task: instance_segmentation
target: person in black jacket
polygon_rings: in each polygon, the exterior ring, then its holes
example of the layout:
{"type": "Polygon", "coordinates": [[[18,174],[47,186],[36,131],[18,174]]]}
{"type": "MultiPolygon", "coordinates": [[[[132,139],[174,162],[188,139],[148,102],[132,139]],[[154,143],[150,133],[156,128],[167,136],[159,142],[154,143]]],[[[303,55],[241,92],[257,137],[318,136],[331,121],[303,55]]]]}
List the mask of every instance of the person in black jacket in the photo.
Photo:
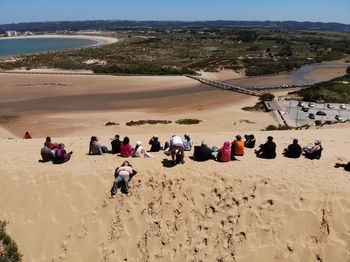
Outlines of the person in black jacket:
{"type": "Polygon", "coordinates": [[[121,137],[119,135],[115,135],[115,137],[113,141],[111,142],[112,150],[112,154],[116,154],[120,153],[120,146],[121,142],[119,138],[121,137]]]}
{"type": "Polygon", "coordinates": [[[294,158],[298,158],[300,157],[302,153],[302,149],[300,145],[298,143],[298,139],[293,139],[293,143],[288,146],[289,147],[285,149],[283,153],[285,157],[294,158]]]}
{"type": "Polygon", "coordinates": [[[209,148],[206,141],[202,141],[201,146],[195,146],[194,149],[193,160],[201,162],[206,161],[212,159],[214,159],[213,153],[212,149],[209,148]]]}
{"type": "Polygon", "coordinates": [[[276,145],[273,141],[273,137],[272,136],[268,136],[266,144],[260,145],[260,149],[255,151],[257,157],[261,158],[270,159],[274,159],[276,156],[276,145]]]}
{"type": "Polygon", "coordinates": [[[155,135],[150,139],[149,144],[150,146],[151,144],[150,152],[159,152],[161,148],[161,146],[157,135],[155,135]]]}

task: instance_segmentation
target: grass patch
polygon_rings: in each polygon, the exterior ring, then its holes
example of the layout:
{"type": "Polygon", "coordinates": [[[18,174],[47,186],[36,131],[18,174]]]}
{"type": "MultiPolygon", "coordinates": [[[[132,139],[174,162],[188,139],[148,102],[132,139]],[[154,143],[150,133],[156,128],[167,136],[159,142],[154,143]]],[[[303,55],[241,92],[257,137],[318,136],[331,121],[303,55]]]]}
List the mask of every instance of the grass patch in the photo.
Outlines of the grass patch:
{"type": "Polygon", "coordinates": [[[242,123],[253,124],[256,124],[256,122],[244,119],[243,119],[238,122],[242,123]]]}
{"type": "Polygon", "coordinates": [[[279,125],[277,126],[273,125],[269,125],[264,129],[260,131],[269,131],[284,130],[291,130],[292,128],[286,125],[279,125]]]}
{"type": "Polygon", "coordinates": [[[22,261],[22,256],[19,252],[18,248],[16,244],[6,232],[6,228],[7,222],[5,221],[0,221],[0,261],[3,262],[18,262],[22,261]]]}
{"type": "Polygon", "coordinates": [[[112,122],[108,122],[104,125],[107,126],[112,126],[121,125],[118,123],[112,122]]]}
{"type": "Polygon", "coordinates": [[[187,119],[181,119],[176,121],[175,123],[181,125],[187,125],[200,124],[198,123],[202,122],[202,120],[196,119],[189,119],[185,118],[187,119]]]}
{"type": "Polygon", "coordinates": [[[128,126],[136,126],[148,124],[154,125],[157,124],[171,124],[172,122],[173,121],[165,120],[140,120],[136,121],[130,121],[125,124],[128,126]]]}
{"type": "Polygon", "coordinates": [[[256,103],[254,106],[247,106],[242,108],[242,110],[247,111],[259,111],[266,112],[266,109],[263,103],[261,102],[256,103]]]}

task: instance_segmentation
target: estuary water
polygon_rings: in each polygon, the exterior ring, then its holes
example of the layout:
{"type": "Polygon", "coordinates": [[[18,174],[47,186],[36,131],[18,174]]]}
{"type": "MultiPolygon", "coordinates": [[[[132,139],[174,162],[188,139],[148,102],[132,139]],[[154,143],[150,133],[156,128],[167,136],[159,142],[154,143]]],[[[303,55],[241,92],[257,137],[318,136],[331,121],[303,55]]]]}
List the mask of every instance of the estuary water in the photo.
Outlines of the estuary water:
{"type": "Polygon", "coordinates": [[[99,41],[87,39],[65,38],[13,38],[9,39],[0,39],[0,58],[22,55],[51,51],[73,48],[85,47],[89,46],[98,45],[99,41]]]}

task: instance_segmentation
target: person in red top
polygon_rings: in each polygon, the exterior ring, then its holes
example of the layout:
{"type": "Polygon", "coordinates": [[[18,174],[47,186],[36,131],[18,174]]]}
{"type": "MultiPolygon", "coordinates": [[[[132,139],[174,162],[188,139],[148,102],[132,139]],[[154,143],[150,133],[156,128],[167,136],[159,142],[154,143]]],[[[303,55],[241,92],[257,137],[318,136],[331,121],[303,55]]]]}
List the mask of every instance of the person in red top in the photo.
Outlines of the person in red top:
{"type": "Polygon", "coordinates": [[[32,137],[28,131],[27,131],[24,136],[23,139],[32,139],[32,137]]]}
{"type": "Polygon", "coordinates": [[[133,149],[130,144],[130,141],[128,137],[124,137],[123,141],[120,145],[121,156],[124,157],[129,157],[133,155],[133,149]]]}
{"type": "Polygon", "coordinates": [[[57,143],[52,143],[51,141],[51,137],[47,136],[49,137],[46,137],[46,142],[45,140],[44,146],[48,147],[50,150],[54,150],[57,149],[58,145],[57,143]]]}
{"type": "Polygon", "coordinates": [[[223,146],[219,150],[217,158],[217,161],[222,162],[227,162],[231,161],[231,143],[227,141],[226,141],[223,146]]]}
{"type": "Polygon", "coordinates": [[[237,135],[235,140],[232,142],[231,151],[231,155],[238,156],[243,156],[244,154],[244,141],[243,141],[241,136],[239,135],[237,135]]]}

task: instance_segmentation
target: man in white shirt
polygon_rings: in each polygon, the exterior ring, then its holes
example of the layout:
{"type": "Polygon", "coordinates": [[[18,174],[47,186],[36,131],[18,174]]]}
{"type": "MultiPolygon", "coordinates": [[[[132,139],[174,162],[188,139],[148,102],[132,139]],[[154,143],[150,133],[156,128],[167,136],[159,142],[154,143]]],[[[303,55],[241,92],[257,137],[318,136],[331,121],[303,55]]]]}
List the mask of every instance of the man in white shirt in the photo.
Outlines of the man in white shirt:
{"type": "Polygon", "coordinates": [[[174,164],[178,163],[175,161],[175,155],[180,154],[180,158],[179,161],[182,165],[184,162],[184,147],[183,142],[181,138],[181,137],[175,135],[174,134],[170,140],[170,148],[172,160],[174,164]]]}

